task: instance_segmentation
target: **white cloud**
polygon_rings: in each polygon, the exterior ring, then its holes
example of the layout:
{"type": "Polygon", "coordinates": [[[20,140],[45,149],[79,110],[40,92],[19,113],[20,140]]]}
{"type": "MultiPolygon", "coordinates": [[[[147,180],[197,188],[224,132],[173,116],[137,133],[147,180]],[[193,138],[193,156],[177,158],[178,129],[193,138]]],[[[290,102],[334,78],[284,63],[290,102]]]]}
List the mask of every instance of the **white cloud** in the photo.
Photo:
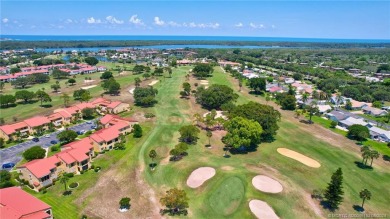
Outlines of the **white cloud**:
{"type": "Polygon", "coordinates": [[[187,27],[187,26],[191,28],[211,28],[216,29],[220,27],[220,24],[218,23],[198,23],[192,22],[187,25],[185,22],[183,26],[187,27]]]}
{"type": "Polygon", "coordinates": [[[138,18],[138,15],[132,15],[130,18],[129,22],[136,25],[144,25],[144,24],[141,19],[138,18]]]}
{"type": "Polygon", "coordinates": [[[275,25],[271,25],[271,28],[274,29],[277,27],[275,25]]]}
{"type": "Polygon", "coordinates": [[[173,21],[169,21],[167,24],[170,26],[175,27],[181,27],[182,25],[173,21]]]}
{"type": "Polygon", "coordinates": [[[103,22],[99,19],[95,19],[94,17],[91,17],[87,19],[87,22],[90,24],[98,24],[103,22]]]}
{"type": "Polygon", "coordinates": [[[251,22],[251,23],[248,25],[254,29],[262,29],[266,27],[262,24],[260,24],[258,25],[251,22]]]}
{"type": "Polygon", "coordinates": [[[10,20],[7,18],[3,18],[2,21],[4,23],[6,23],[10,20]]]}
{"type": "Polygon", "coordinates": [[[73,23],[73,20],[71,19],[66,19],[64,22],[67,24],[73,23]]]}
{"type": "Polygon", "coordinates": [[[119,20],[117,19],[113,16],[107,16],[106,19],[109,23],[114,24],[122,24],[125,22],[123,20],[119,20]]]}
{"type": "Polygon", "coordinates": [[[30,26],[30,29],[35,29],[36,27],[37,26],[34,25],[30,26]]]}
{"type": "Polygon", "coordinates": [[[157,26],[161,26],[165,25],[165,22],[158,17],[154,17],[154,24],[159,25],[157,26]]]}
{"type": "Polygon", "coordinates": [[[239,23],[234,25],[234,26],[239,28],[243,27],[243,25],[240,21],[239,23]]]}

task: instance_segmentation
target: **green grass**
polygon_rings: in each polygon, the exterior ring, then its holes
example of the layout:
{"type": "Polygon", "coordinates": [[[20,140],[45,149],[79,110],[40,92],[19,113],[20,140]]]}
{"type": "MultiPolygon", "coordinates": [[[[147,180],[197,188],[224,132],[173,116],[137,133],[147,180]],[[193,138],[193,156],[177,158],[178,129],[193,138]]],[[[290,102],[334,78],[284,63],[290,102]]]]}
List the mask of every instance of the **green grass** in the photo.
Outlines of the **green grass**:
{"type": "MultiPolygon", "coordinates": [[[[386,155],[390,156],[390,149],[387,145],[387,143],[378,142],[371,139],[367,139],[366,141],[363,141],[363,145],[369,146],[375,150],[376,150],[382,155],[386,155]]],[[[335,128],[330,128],[330,126],[331,120],[327,120],[321,117],[315,116],[313,116],[312,119],[313,122],[331,130],[336,133],[337,133],[346,137],[347,135],[347,131],[342,130],[335,128]]]]}
{"type": "MultiPolygon", "coordinates": [[[[60,93],[53,93],[50,87],[56,80],[51,78],[51,80],[47,83],[41,84],[37,84],[25,89],[29,91],[35,92],[40,89],[44,89],[48,93],[52,99],[52,102],[46,103],[46,107],[41,107],[39,101],[34,101],[36,102],[26,104],[22,103],[17,104],[13,107],[5,108],[0,109],[0,114],[2,118],[4,118],[5,122],[9,123],[13,122],[13,117],[15,117],[20,121],[38,114],[50,114],[55,109],[63,106],[63,101],[60,93]]],[[[74,104],[78,102],[78,101],[73,100],[73,91],[79,89],[83,86],[88,86],[83,84],[85,77],[91,77],[92,80],[100,81],[101,72],[97,72],[92,74],[76,75],[76,81],[77,81],[75,86],[65,85],[66,79],[60,80],[61,92],[66,93],[71,96],[70,104],[74,104]]],[[[114,76],[117,81],[121,86],[123,92],[127,92],[129,91],[124,89],[134,83],[134,78],[143,76],[137,75],[133,75],[129,73],[125,75],[118,75],[118,71],[112,71],[114,76]]],[[[103,92],[103,90],[99,83],[96,87],[89,89],[92,97],[99,97],[103,92]]],[[[5,94],[13,94],[20,89],[14,89],[9,82],[7,83],[3,92],[5,94]]],[[[115,63],[100,63],[97,65],[103,65],[110,69],[113,66],[115,66],[115,63]]],[[[129,68],[133,65],[125,65],[129,68]]]]}
{"type": "Polygon", "coordinates": [[[243,199],[245,194],[245,188],[244,184],[240,178],[232,176],[225,179],[215,188],[213,188],[207,203],[212,210],[217,214],[220,214],[220,216],[228,216],[235,212],[239,206],[243,199]]]}
{"type": "MultiPolygon", "coordinates": [[[[254,218],[248,207],[250,199],[259,199],[267,202],[275,211],[280,218],[318,218],[304,197],[309,195],[314,189],[324,189],[337,168],[341,167],[344,174],[344,200],[337,213],[356,213],[352,206],[361,203],[359,192],[364,188],[370,189],[373,198],[365,203],[366,213],[390,214],[388,207],[390,199],[384,189],[389,187],[390,177],[389,170],[383,166],[374,165],[374,170],[360,169],[354,162],[362,160],[359,154],[341,146],[337,147],[317,138],[310,133],[301,128],[301,124],[293,123],[283,118],[279,124],[280,128],[274,142],[260,144],[256,151],[246,154],[237,154],[227,158],[223,157],[223,144],[214,136],[212,140],[212,150],[204,147],[208,142],[205,132],[201,131],[197,145],[191,145],[188,151],[188,156],[177,162],[166,162],[169,151],[178,141],[179,134],[178,129],[182,126],[191,123],[191,119],[194,112],[189,100],[179,98],[179,92],[182,84],[185,80],[185,75],[190,67],[180,67],[175,70],[172,78],[162,78],[162,82],[155,85],[159,92],[157,96],[158,104],[153,108],[143,108],[135,107],[129,115],[138,111],[155,113],[156,117],[153,121],[141,124],[144,131],[143,139],[135,139],[131,138],[125,151],[111,151],[96,159],[93,164],[104,167],[99,174],[90,171],[80,176],[75,176],[72,180],[79,182],[80,186],[70,197],[62,197],[63,185],[57,184],[48,190],[48,194],[35,194],[53,207],[56,218],[77,218],[81,216],[74,212],[80,212],[89,205],[89,201],[93,194],[88,195],[81,204],[74,201],[86,192],[86,184],[93,185],[97,180],[99,175],[103,175],[107,169],[112,168],[125,172],[139,168],[138,163],[145,167],[142,174],[146,181],[156,192],[158,200],[164,192],[170,188],[177,187],[185,190],[189,198],[190,212],[188,218],[254,218]],[[259,174],[267,175],[279,180],[284,188],[283,192],[276,194],[266,194],[255,189],[251,183],[252,178],[259,174]],[[216,175],[197,189],[191,189],[186,184],[187,178],[193,170],[204,165],[216,168],[216,175]],[[275,151],[280,147],[285,147],[303,154],[317,160],[321,165],[320,169],[311,168],[283,156],[275,151]],[[158,154],[156,170],[152,171],[147,167],[151,161],[148,154],[151,149],[155,149],[158,154]]],[[[232,86],[229,76],[216,68],[213,77],[209,78],[210,84],[217,83],[232,86]]],[[[237,103],[244,103],[250,100],[257,102],[260,98],[240,92],[237,103]]],[[[323,215],[330,213],[323,210],[323,215]]],[[[136,200],[137,196],[131,199],[136,200]]]]}

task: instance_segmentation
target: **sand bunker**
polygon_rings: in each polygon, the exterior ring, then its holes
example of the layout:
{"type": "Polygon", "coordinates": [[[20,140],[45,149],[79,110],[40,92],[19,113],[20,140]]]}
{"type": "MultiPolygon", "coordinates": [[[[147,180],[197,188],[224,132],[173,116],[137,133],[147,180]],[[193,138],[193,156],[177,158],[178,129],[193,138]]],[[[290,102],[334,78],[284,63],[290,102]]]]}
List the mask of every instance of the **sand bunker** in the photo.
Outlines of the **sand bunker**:
{"type": "Polygon", "coordinates": [[[188,178],[187,181],[187,185],[192,188],[196,188],[199,187],[206,181],[214,176],[216,172],[214,168],[210,167],[200,167],[192,172],[188,178]]]}
{"type": "Polygon", "coordinates": [[[88,90],[86,89],[90,89],[97,86],[98,85],[93,85],[89,86],[81,87],[81,89],[88,90]]]}
{"type": "Polygon", "coordinates": [[[263,192],[270,193],[278,193],[282,191],[283,189],[282,185],[277,181],[267,176],[263,175],[257,175],[252,179],[252,183],[255,188],[263,192]]]}
{"type": "Polygon", "coordinates": [[[155,80],[153,81],[147,85],[152,86],[160,81],[156,80],[155,80]]]}
{"type": "Polygon", "coordinates": [[[267,203],[260,200],[252,200],[249,202],[249,206],[252,213],[259,219],[279,219],[279,218],[275,213],[273,209],[267,203]]]}
{"type": "Polygon", "coordinates": [[[133,88],[128,91],[132,94],[133,94],[135,89],[136,88],[133,88]]]}
{"type": "Polygon", "coordinates": [[[84,83],[87,84],[94,82],[96,80],[84,80],[84,83]]]}
{"type": "Polygon", "coordinates": [[[279,153],[283,155],[298,161],[310,167],[317,168],[318,168],[321,166],[320,163],[315,160],[297,152],[284,148],[279,148],[277,149],[278,153],[279,153]]]}
{"type": "Polygon", "coordinates": [[[200,80],[200,84],[203,85],[207,85],[210,83],[206,80],[200,80]]]}
{"type": "MultiPolygon", "coordinates": [[[[215,118],[224,118],[222,119],[227,120],[228,119],[224,114],[223,116],[223,111],[216,111],[216,115],[215,118]]],[[[212,112],[207,112],[203,114],[203,117],[206,117],[207,115],[211,113],[212,112]]]]}

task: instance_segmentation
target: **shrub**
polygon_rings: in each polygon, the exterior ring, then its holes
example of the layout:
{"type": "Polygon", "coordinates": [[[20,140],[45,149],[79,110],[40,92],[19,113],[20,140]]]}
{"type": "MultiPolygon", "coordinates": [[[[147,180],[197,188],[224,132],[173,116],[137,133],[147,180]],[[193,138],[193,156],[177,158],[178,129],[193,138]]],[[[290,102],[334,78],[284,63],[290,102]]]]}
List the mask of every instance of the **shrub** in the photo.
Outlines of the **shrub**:
{"type": "Polygon", "coordinates": [[[390,161],[390,156],[386,155],[383,155],[383,160],[388,161],[390,161]]]}
{"type": "Polygon", "coordinates": [[[332,121],[330,125],[330,128],[335,128],[337,126],[337,122],[336,121],[332,121]]]}
{"type": "Polygon", "coordinates": [[[129,209],[131,205],[130,204],[131,199],[129,197],[125,197],[121,199],[119,203],[120,205],[120,209],[129,209]]]}
{"type": "Polygon", "coordinates": [[[66,177],[70,178],[74,177],[74,173],[66,173],[65,176],[68,176],[66,177]]]}
{"type": "Polygon", "coordinates": [[[79,184],[76,182],[74,182],[70,184],[69,187],[69,188],[74,189],[72,188],[77,188],[79,184]]]}
{"type": "Polygon", "coordinates": [[[81,219],[87,219],[88,217],[86,215],[82,215],[81,219]]]}
{"type": "Polygon", "coordinates": [[[30,161],[36,159],[40,159],[45,157],[46,151],[42,148],[39,146],[34,146],[28,149],[24,152],[23,151],[23,156],[26,160],[30,161]]]}
{"type": "Polygon", "coordinates": [[[46,188],[43,188],[39,191],[42,192],[43,194],[47,193],[47,189],[46,188]]]}
{"type": "Polygon", "coordinates": [[[144,116],[146,118],[152,118],[156,116],[152,113],[145,113],[144,116]]]}
{"type": "Polygon", "coordinates": [[[54,152],[59,151],[59,146],[55,145],[57,146],[52,146],[51,148],[51,152],[54,152]]]}
{"type": "Polygon", "coordinates": [[[92,163],[91,168],[91,169],[95,169],[95,167],[92,163]]]}
{"type": "Polygon", "coordinates": [[[101,167],[99,166],[95,167],[94,170],[95,172],[99,172],[101,169],[101,167]]]}

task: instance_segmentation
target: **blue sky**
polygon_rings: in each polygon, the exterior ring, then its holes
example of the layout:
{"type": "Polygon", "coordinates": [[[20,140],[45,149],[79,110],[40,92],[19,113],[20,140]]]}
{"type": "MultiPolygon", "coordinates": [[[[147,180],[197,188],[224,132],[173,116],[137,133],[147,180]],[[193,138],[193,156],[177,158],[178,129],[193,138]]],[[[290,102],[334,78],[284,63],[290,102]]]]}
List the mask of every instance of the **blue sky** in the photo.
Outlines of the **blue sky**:
{"type": "Polygon", "coordinates": [[[61,1],[57,0],[45,1],[35,1],[1,0],[1,35],[139,35],[159,35],[226,36],[286,37],[323,38],[362,39],[390,39],[390,1],[218,1],[124,1],[61,1]]]}

